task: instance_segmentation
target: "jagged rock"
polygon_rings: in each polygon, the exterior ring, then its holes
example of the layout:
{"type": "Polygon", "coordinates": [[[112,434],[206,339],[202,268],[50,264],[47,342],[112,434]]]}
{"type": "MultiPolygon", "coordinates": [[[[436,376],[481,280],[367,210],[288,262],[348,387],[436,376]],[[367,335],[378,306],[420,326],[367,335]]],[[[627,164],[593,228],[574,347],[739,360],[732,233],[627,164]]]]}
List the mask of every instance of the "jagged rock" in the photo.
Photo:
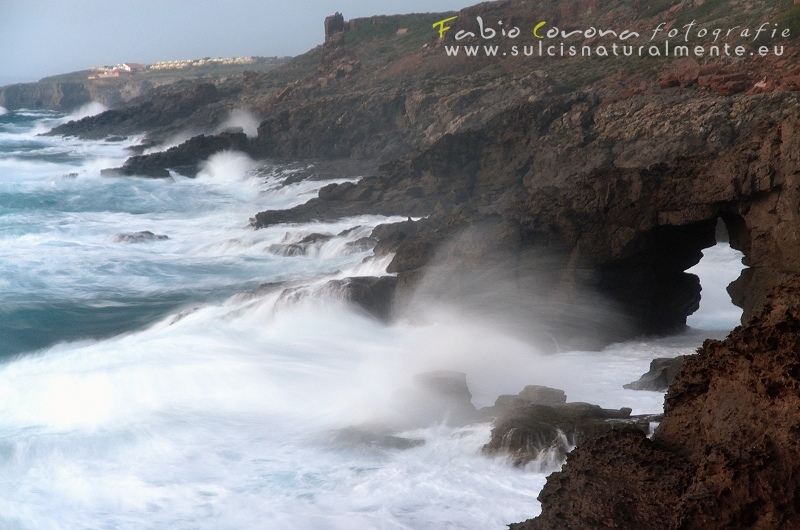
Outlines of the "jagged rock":
{"type": "Polygon", "coordinates": [[[278,255],[289,257],[307,255],[312,247],[317,247],[333,238],[332,234],[324,234],[314,233],[304,237],[295,243],[279,243],[273,244],[268,247],[268,251],[278,255]]]}
{"type": "Polygon", "coordinates": [[[635,390],[664,391],[672,384],[684,363],[686,356],[680,356],[673,358],[658,358],[651,361],[649,371],[643,375],[639,380],[622,386],[627,389],[635,390]]]}
{"type": "Polygon", "coordinates": [[[290,244],[273,244],[268,247],[267,250],[272,253],[281,256],[287,257],[302,256],[306,254],[306,248],[301,245],[292,243],[290,244]]]}
{"type": "Polygon", "coordinates": [[[368,251],[373,249],[377,244],[378,240],[372,237],[362,237],[358,239],[347,243],[346,246],[349,250],[355,253],[368,251]]]}
{"type": "Polygon", "coordinates": [[[129,233],[120,233],[115,236],[115,241],[125,243],[139,243],[168,240],[169,236],[155,234],[150,231],[139,231],[141,232],[129,233]]]}
{"type": "Polygon", "coordinates": [[[508,453],[517,465],[523,465],[535,459],[543,450],[560,452],[562,456],[573,446],[614,429],[635,429],[647,433],[649,429],[649,421],[644,418],[631,418],[631,409],[625,408],[617,410],[605,409],[593,404],[576,402],[553,405],[532,404],[513,408],[495,422],[490,442],[484,446],[483,451],[488,454],[508,453]]]}
{"type": "Polygon", "coordinates": [[[527,530],[550,530],[597,527],[601,523],[621,529],[763,529],[800,527],[800,504],[796,478],[800,473],[800,308],[795,294],[800,291],[800,277],[792,277],[773,290],[761,313],[731,333],[724,341],[707,340],[696,355],[690,356],[666,396],[664,417],[651,441],[639,436],[616,433],[578,447],[568,458],[562,470],[550,476],[539,497],[542,502],[542,515],[516,528],[527,530]]]}
{"type": "Polygon", "coordinates": [[[537,519],[510,525],[510,530],[570,530],[604,528],[614,528],[622,530],[664,530],[677,528],[673,501],[676,491],[684,491],[688,485],[687,475],[682,472],[690,466],[681,456],[655,448],[643,432],[631,429],[614,429],[603,435],[586,441],[567,455],[567,461],[561,472],[552,473],[538,498],[543,505],[543,514],[537,519]],[[583,469],[582,473],[572,472],[573,469],[583,469]]]}
{"type": "Polygon", "coordinates": [[[346,298],[380,320],[385,321],[390,320],[396,286],[396,278],[392,276],[384,276],[380,277],[353,277],[342,280],[331,280],[326,287],[338,290],[343,293],[346,298]]]}
{"type": "Polygon", "coordinates": [[[116,175],[132,175],[159,178],[166,178],[170,176],[169,170],[173,170],[185,176],[195,177],[201,168],[201,164],[212,155],[223,150],[230,150],[247,151],[249,144],[245,133],[222,133],[217,135],[198,135],[183,143],[168,150],[147,155],[139,155],[129,158],[122,167],[110,170],[104,170],[105,174],[116,175]]]}
{"type": "Polygon", "coordinates": [[[312,233],[300,240],[297,244],[318,244],[326,242],[332,239],[334,236],[330,234],[312,233]]]}

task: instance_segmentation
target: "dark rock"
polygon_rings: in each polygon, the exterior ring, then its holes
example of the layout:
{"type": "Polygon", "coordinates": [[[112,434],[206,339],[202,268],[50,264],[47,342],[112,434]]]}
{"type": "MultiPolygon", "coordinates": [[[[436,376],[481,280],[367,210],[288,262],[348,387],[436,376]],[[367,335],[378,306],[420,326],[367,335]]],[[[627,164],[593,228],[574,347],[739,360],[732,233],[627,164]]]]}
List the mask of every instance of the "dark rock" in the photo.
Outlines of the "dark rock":
{"type": "Polygon", "coordinates": [[[371,250],[378,244],[378,240],[372,237],[363,237],[353,241],[346,243],[346,247],[351,251],[355,253],[361,252],[365,252],[371,250]]]}
{"type": "Polygon", "coordinates": [[[326,242],[332,239],[334,236],[330,234],[312,233],[300,240],[297,244],[318,244],[326,242]]]}
{"type": "Polygon", "coordinates": [[[249,146],[247,136],[243,133],[223,133],[213,136],[199,135],[177,146],[171,148],[166,151],[145,155],[139,155],[129,158],[122,167],[114,170],[119,175],[132,175],[159,178],[170,177],[169,170],[173,170],[185,176],[195,177],[201,168],[201,164],[212,155],[223,150],[231,150],[246,151],[249,146]]]}
{"type": "Polygon", "coordinates": [[[345,25],[343,15],[337,11],[335,14],[325,18],[324,23],[325,41],[328,42],[332,41],[338,33],[343,33],[345,30],[345,25]]]}
{"type": "MultiPolygon", "coordinates": [[[[478,223],[494,222],[498,236],[471,246],[474,262],[500,255],[509,256],[519,278],[536,276],[527,256],[548,252],[561,257],[549,269],[569,271],[554,280],[552,297],[565,301],[561,324],[568,323],[583,291],[599,292],[620,316],[612,329],[605,321],[583,329],[612,341],[640,333],[667,333],[685,328],[686,316],[698,308],[700,295],[699,279],[684,271],[699,261],[702,249],[714,244],[717,219],[722,218],[732,231],[732,244],[747,251],[752,243],[752,222],[767,228],[774,216],[758,197],[776,183],[791,178],[790,149],[770,150],[776,130],[795,131],[795,96],[771,93],[732,100],[714,95],[660,94],[658,102],[645,106],[635,98],[604,105],[594,94],[586,93],[541,98],[497,115],[481,128],[442,137],[427,148],[382,166],[377,175],[353,184],[332,185],[306,204],[289,210],[258,213],[254,225],[265,226],[279,222],[330,219],[369,213],[430,216],[413,229],[404,226],[392,233],[373,234],[380,241],[375,252],[396,254],[389,270],[398,274],[403,284],[437,259],[453,267],[462,267],[463,256],[436,254],[438,249],[478,223]],[[705,123],[730,123],[732,128],[701,134],[673,116],[676,108],[700,112],[705,123]],[[669,124],[670,140],[651,138],[647,124],[669,124]],[[759,168],[759,177],[746,177],[745,167],[759,168]],[[747,160],[754,155],[760,161],[753,166],[747,160]],[[626,132],[634,125],[637,132],[629,138],[626,132]],[[733,110],[739,104],[748,111],[733,110]]],[[[767,269],[762,267],[760,275],[738,285],[734,300],[744,307],[746,316],[760,301],[751,295],[761,282],[780,280],[780,274],[767,279],[767,269]]],[[[798,143],[800,135],[791,134],[783,140],[798,143]]]]}
{"type": "Polygon", "coordinates": [[[272,253],[280,256],[289,257],[302,256],[306,254],[306,247],[302,245],[291,243],[293,244],[273,244],[269,246],[267,250],[272,253]]]}
{"type": "Polygon", "coordinates": [[[281,243],[273,244],[268,247],[268,251],[277,255],[289,257],[308,255],[310,250],[315,247],[318,247],[322,244],[332,239],[334,236],[330,234],[324,234],[314,233],[304,237],[295,243],[281,243]]]}
{"type": "Polygon", "coordinates": [[[353,277],[340,280],[332,280],[326,284],[326,288],[333,289],[344,294],[345,298],[360,307],[368,313],[382,321],[387,322],[391,317],[397,280],[392,276],[385,276],[381,277],[353,277]]]}
{"type": "Polygon", "coordinates": [[[622,386],[627,389],[635,390],[664,391],[672,384],[684,363],[686,356],[680,356],[673,358],[658,358],[651,361],[649,371],[642,376],[639,380],[622,386]]]}
{"type": "Polygon", "coordinates": [[[168,240],[170,238],[165,235],[159,235],[149,231],[139,231],[141,232],[129,233],[120,233],[115,236],[115,241],[125,243],[139,243],[168,240]]]}
{"type": "Polygon", "coordinates": [[[572,446],[577,445],[588,439],[596,437],[613,429],[636,429],[645,433],[649,432],[649,421],[641,418],[631,418],[631,409],[625,408],[617,410],[603,409],[599,406],[586,403],[567,403],[556,405],[548,405],[534,404],[513,408],[495,422],[490,442],[484,446],[483,451],[488,454],[508,454],[513,458],[516,465],[523,465],[537,458],[542,451],[553,451],[563,456],[572,446]]]}

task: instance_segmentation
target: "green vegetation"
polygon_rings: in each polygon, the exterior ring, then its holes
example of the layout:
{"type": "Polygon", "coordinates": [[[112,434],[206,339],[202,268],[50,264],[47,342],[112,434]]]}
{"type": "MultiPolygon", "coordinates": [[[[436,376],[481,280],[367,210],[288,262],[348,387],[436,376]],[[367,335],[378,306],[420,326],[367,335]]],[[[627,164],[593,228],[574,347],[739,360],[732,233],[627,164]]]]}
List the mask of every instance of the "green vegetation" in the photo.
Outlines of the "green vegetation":
{"type": "Polygon", "coordinates": [[[643,13],[644,17],[649,18],[653,17],[667,10],[677,3],[676,0],[651,0],[643,3],[643,13]]]}
{"type": "Polygon", "coordinates": [[[800,4],[794,4],[775,18],[773,22],[778,24],[778,26],[781,30],[787,27],[790,31],[790,38],[793,39],[800,37],[800,4]]]}
{"type": "Polygon", "coordinates": [[[456,13],[428,13],[377,17],[351,21],[354,27],[345,34],[345,45],[347,49],[355,54],[362,62],[369,63],[379,58],[384,61],[413,53],[421,49],[424,44],[432,41],[436,34],[431,24],[456,13]]]}

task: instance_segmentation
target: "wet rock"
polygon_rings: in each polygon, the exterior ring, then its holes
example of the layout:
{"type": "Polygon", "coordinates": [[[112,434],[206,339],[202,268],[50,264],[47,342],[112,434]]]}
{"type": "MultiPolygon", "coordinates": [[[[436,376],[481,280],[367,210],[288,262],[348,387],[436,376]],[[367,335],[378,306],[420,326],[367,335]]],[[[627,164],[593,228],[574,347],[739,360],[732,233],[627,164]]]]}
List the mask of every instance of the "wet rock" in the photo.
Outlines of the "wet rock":
{"type": "Polygon", "coordinates": [[[495,422],[490,441],[482,450],[487,454],[509,454],[517,465],[523,465],[537,458],[542,451],[561,453],[562,458],[572,446],[580,444],[586,440],[597,437],[613,429],[635,429],[647,433],[649,429],[649,420],[642,418],[631,418],[631,409],[623,408],[618,410],[604,409],[597,405],[577,402],[554,405],[545,405],[535,404],[512,408],[495,422]]]}
{"type": "Polygon", "coordinates": [[[290,257],[301,256],[305,255],[307,250],[305,246],[297,244],[272,244],[266,249],[270,252],[274,254],[286,257],[290,257]]]}
{"type": "Polygon", "coordinates": [[[355,277],[338,280],[332,280],[326,284],[327,288],[335,290],[342,294],[345,298],[380,320],[386,322],[390,319],[394,301],[397,279],[392,276],[383,276],[381,277],[355,277]]]}
{"type": "Polygon", "coordinates": [[[200,170],[202,163],[215,153],[225,150],[247,151],[248,145],[247,136],[243,133],[222,133],[217,135],[198,135],[179,145],[162,152],[153,153],[148,155],[139,155],[129,158],[122,167],[104,171],[108,174],[121,175],[132,175],[157,178],[166,178],[170,176],[169,170],[173,170],[185,176],[195,177],[200,170]]]}
{"type": "Polygon", "coordinates": [[[332,239],[334,236],[329,234],[312,233],[293,243],[278,243],[270,245],[267,250],[274,254],[287,257],[302,256],[310,254],[312,250],[317,249],[324,243],[332,239]]]}
{"type": "Polygon", "coordinates": [[[377,245],[378,241],[377,239],[370,237],[362,237],[356,240],[346,243],[346,246],[348,250],[354,253],[365,252],[373,249],[377,245]]]}
{"type": "Polygon", "coordinates": [[[139,231],[141,232],[129,233],[120,233],[115,236],[115,241],[123,243],[143,243],[147,242],[168,240],[169,236],[155,234],[150,231],[139,231]]]}
{"type": "Polygon", "coordinates": [[[332,239],[334,236],[331,234],[312,233],[306,236],[299,241],[298,244],[303,245],[314,244],[318,244],[326,242],[332,239]]]}
{"type": "Polygon", "coordinates": [[[638,381],[623,385],[624,388],[634,390],[657,391],[666,391],[668,387],[672,384],[684,363],[686,356],[680,356],[673,358],[658,358],[651,361],[649,371],[643,375],[638,381]]]}

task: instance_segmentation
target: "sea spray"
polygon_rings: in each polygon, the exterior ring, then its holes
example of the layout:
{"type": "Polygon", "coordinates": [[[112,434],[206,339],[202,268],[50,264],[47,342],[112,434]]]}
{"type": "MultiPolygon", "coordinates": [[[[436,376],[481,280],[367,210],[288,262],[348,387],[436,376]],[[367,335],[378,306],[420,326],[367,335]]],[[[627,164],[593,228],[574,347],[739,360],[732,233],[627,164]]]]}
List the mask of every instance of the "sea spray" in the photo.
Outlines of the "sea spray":
{"type": "Polygon", "coordinates": [[[97,101],[93,101],[83,105],[77,109],[71,112],[64,118],[64,122],[83,119],[84,118],[98,115],[110,109],[107,106],[97,101]]]}
{"type": "Polygon", "coordinates": [[[227,129],[236,128],[241,128],[244,133],[249,137],[254,137],[258,134],[257,130],[260,122],[252,113],[242,109],[234,109],[226,119],[218,128],[219,131],[223,131],[227,129]]]}

